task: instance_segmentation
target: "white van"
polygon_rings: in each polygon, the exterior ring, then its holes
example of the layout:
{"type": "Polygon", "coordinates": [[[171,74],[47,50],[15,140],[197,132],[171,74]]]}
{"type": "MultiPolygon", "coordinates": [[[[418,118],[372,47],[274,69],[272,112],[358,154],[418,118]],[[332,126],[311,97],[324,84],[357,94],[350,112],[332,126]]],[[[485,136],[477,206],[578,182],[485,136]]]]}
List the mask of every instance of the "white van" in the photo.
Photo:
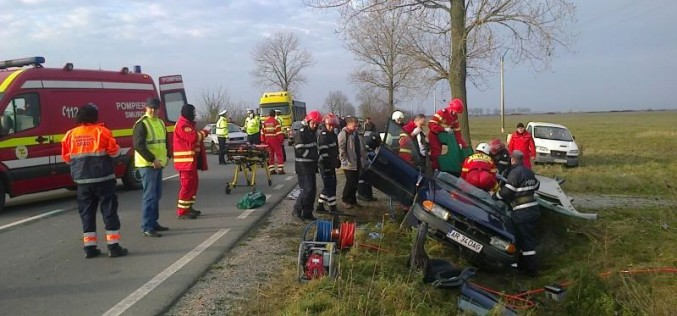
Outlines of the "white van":
{"type": "Polygon", "coordinates": [[[565,126],[558,124],[539,122],[528,122],[526,130],[533,136],[536,148],[536,157],[535,161],[539,163],[561,163],[572,167],[578,165],[580,152],[574,138],[565,126]]]}

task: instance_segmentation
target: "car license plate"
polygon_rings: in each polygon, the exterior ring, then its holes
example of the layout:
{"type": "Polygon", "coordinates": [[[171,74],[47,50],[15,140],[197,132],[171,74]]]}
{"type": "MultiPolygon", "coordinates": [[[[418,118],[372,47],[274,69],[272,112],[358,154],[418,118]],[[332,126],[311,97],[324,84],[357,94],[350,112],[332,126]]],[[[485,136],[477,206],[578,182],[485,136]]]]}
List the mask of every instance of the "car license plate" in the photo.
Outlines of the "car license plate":
{"type": "Polygon", "coordinates": [[[567,160],[565,159],[554,159],[554,162],[557,163],[567,163],[567,160]]]}
{"type": "Polygon", "coordinates": [[[454,230],[450,231],[452,232],[447,233],[447,237],[451,239],[456,241],[467,248],[479,254],[483,247],[483,245],[461,234],[454,230]]]}

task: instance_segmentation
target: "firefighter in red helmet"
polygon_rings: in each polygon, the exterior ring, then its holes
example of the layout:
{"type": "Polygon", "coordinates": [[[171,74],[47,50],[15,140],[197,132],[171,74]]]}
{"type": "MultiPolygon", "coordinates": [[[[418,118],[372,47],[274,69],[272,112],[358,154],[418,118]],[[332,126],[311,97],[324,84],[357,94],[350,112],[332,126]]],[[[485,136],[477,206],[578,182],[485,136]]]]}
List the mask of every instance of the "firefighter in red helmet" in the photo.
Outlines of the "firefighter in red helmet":
{"type": "Polygon", "coordinates": [[[319,111],[315,110],[307,114],[304,120],[305,124],[294,136],[295,168],[300,189],[300,193],[295,203],[293,210],[293,215],[298,218],[306,220],[316,220],[313,214],[314,204],[316,192],[316,174],[318,171],[318,163],[319,155],[317,143],[317,136],[316,132],[319,125],[322,121],[322,117],[319,111]]]}
{"type": "Polygon", "coordinates": [[[498,170],[498,173],[501,174],[510,167],[510,155],[504,144],[498,138],[494,138],[489,142],[490,150],[490,154],[498,170]]]}
{"type": "Polygon", "coordinates": [[[464,107],[463,102],[459,99],[453,99],[447,108],[440,109],[434,114],[429,123],[429,130],[428,139],[430,147],[430,154],[432,166],[433,169],[440,169],[440,165],[438,159],[441,154],[442,156],[442,144],[439,138],[440,133],[454,133],[457,142],[462,148],[466,148],[467,144],[462,136],[460,126],[458,115],[463,113],[464,107]]]}
{"type": "Polygon", "coordinates": [[[340,167],[338,147],[338,139],[335,131],[339,126],[339,119],[332,113],[328,113],[323,120],[323,124],[319,126],[318,140],[317,142],[319,153],[319,170],[323,183],[323,187],[319,196],[316,211],[322,212],[326,212],[325,203],[329,208],[330,212],[337,212],[336,187],[336,168],[340,167]]]}

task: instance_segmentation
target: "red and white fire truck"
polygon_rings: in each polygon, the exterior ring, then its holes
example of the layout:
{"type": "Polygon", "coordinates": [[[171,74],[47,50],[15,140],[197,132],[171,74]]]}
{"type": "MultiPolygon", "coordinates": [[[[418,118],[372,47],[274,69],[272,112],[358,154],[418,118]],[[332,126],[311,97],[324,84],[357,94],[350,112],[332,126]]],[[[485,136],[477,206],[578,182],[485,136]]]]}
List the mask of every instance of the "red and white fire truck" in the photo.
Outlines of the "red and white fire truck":
{"type": "Polygon", "coordinates": [[[140,178],[133,165],[132,131],[135,121],[145,114],[145,100],[152,96],[158,98],[163,102],[159,116],[165,121],[171,138],[174,124],[186,99],[181,75],[159,77],[159,93],[153,80],[149,75],[141,73],[140,66],[135,66],[132,72],[126,66],[119,71],[89,70],[79,69],[69,62],[62,68],[46,68],[41,65],[46,61],[42,56],[3,61],[0,61],[0,212],[4,207],[6,195],[11,197],[63,188],[72,188],[76,185],[71,180],[69,167],[61,159],[61,141],[66,132],[75,126],[74,118],[80,106],[90,103],[96,104],[99,110],[99,118],[113,133],[121,148],[121,154],[115,161],[115,174],[129,190],[141,188],[140,178]]]}

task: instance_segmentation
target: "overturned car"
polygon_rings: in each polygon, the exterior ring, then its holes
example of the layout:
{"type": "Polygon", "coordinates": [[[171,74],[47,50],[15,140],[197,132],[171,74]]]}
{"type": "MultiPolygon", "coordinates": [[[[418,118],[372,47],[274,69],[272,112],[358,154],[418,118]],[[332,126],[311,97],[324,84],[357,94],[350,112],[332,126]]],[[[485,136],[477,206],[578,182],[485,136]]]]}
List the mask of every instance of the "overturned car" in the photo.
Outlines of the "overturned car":
{"type": "MultiPolygon", "coordinates": [[[[451,247],[458,247],[471,262],[486,268],[496,269],[516,263],[518,251],[515,245],[515,236],[509,215],[509,207],[503,202],[494,200],[489,193],[473,186],[462,179],[444,172],[438,172],[427,175],[399,156],[399,138],[402,133],[400,126],[390,123],[383,144],[370,155],[369,163],[361,177],[393,199],[404,205],[411,206],[404,221],[410,220],[414,224],[421,222],[427,223],[429,235],[451,247]]],[[[562,191],[558,180],[538,176],[541,186],[536,195],[537,200],[542,208],[585,219],[595,219],[596,215],[577,212],[573,207],[570,200],[562,191]]],[[[414,156],[414,160],[420,159],[415,150],[408,149],[414,156]]]]}

